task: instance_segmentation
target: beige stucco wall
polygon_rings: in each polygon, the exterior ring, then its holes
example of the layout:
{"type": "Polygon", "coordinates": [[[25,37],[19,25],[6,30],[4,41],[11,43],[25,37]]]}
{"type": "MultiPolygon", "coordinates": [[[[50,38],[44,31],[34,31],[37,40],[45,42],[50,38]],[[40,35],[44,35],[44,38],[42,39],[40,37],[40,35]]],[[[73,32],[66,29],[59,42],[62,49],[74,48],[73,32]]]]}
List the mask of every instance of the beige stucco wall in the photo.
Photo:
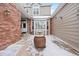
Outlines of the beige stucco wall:
{"type": "Polygon", "coordinates": [[[43,16],[50,16],[51,14],[51,7],[50,6],[46,6],[44,7],[40,7],[40,15],[43,16]]]}
{"type": "Polygon", "coordinates": [[[69,3],[71,4],[66,4],[55,16],[55,18],[53,18],[55,24],[53,25],[55,25],[54,28],[54,35],[55,35],[60,38],[67,43],[72,47],[79,51],[79,10],[78,12],[79,8],[79,4],[74,4],[76,3],[73,4],[69,3]],[[63,18],[62,19],[58,18],[62,15],[64,16],[62,16],[63,18]],[[56,17],[57,17],[57,18],[56,19],[56,17]]]}
{"type": "MultiPolygon", "coordinates": [[[[51,6],[40,6],[39,10],[40,8],[40,14],[35,16],[50,16],[51,14],[51,6]]],[[[29,7],[28,10],[29,13],[27,13],[31,16],[33,16],[32,11],[32,7],[29,7]]]]}
{"type": "Polygon", "coordinates": [[[32,16],[32,8],[30,7],[29,6],[28,11],[29,16],[32,16]]]}

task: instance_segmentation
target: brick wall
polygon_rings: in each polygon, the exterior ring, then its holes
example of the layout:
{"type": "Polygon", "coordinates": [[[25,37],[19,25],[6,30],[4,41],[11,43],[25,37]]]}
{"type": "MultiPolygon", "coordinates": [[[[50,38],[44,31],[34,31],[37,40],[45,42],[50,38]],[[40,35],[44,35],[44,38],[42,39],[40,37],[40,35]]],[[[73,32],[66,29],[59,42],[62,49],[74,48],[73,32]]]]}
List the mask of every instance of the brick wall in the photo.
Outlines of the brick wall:
{"type": "Polygon", "coordinates": [[[31,34],[32,34],[32,28],[31,30],[32,26],[32,21],[33,20],[29,19],[27,21],[28,32],[31,34]]]}
{"type": "Polygon", "coordinates": [[[54,34],[54,28],[55,24],[53,19],[51,17],[50,20],[50,34],[54,34]]]}
{"type": "Polygon", "coordinates": [[[14,4],[10,4],[4,3],[5,4],[1,3],[0,4],[0,50],[3,49],[9,45],[13,43],[14,43],[20,39],[21,32],[20,29],[20,23],[21,15],[19,11],[20,10],[17,10],[15,5],[14,4]],[[10,14],[9,15],[5,15],[5,11],[8,10],[9,10],[10,14]]]}

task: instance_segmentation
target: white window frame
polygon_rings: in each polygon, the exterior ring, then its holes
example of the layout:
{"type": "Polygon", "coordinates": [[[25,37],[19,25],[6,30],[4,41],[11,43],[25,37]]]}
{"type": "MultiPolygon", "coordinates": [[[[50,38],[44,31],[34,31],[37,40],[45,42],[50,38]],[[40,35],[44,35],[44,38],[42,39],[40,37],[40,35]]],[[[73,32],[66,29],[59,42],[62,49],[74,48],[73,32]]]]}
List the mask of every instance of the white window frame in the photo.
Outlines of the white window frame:
{"type": "Polygon", "coordinates": [[[27,21],[22,21],[22,32],[27,32],[27,21]],[[23,28],[23,24],[26,23],[26,28],[23,28]]]}
{"type": "Polygon", "coordinates": [[[37,16],[40,15],[40,6],[38,4],[34,4],[32,7],[32,14],[33,16],[37,16]],[[35,9],[38,9],[38,14],[34,14],[35,9]]]}
{"type": "Polygon", "coordinates": [[[34,20],[34,35],[38,36],[40,36],[35,33],[37,30],[45,30],[45,35],[47,35],[47,20],[45,19],[37,19],[39,20],[35,19],[34,20]],[[46,23],[45,28],[43,29],[36,29],[35,25],[36,26],[35,22],[36,24],[36,21],[45,21],[46,23]]]}

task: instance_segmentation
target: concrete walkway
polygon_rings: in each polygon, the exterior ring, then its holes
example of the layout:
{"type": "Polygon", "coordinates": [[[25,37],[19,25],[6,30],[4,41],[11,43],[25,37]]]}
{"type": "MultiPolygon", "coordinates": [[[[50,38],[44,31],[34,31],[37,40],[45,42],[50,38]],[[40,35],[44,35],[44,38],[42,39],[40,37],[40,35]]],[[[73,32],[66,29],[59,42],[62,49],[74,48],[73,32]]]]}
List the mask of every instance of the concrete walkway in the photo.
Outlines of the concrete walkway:
{"type": "Polygon", "coordinates": [[[54,43],[53,44],[53,40],[56,40],[54,38],[50,36],[46,36],[47,41],[46,42],[46,47],[43,52],[44,55],[47,56],[75,56],[75,55],[61,48],[54,43]]]}
{"type": "Polygon", "coordinates": [[[39,56],[37,55],[42,56],[77,56],[61,48],[51,41],[55,40],[57,39],[55,39],[51,36],[46,36],[46,48],[45,48],[41,51],[37,51],[39,50],[35,49],[33,39],[34,41],[34,37],[35,36],[31,35],[26,36],[26,35],[21,39],[23,40],[21,40],[16,43],[11,45],[5,49],[1,51],[0,50],[0,55],[3,56],[36,56],[34,55],[39,56]]]}

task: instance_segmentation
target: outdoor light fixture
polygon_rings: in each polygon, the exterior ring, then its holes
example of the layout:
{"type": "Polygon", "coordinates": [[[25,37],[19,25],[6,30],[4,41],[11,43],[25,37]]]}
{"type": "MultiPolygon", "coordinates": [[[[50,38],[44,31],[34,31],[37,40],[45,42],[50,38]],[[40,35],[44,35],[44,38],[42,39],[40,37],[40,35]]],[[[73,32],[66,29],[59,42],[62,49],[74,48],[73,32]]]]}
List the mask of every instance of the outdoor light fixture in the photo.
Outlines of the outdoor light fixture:
{"type": "Polygon", "coordinates": [[[64,18],[62,17],[61,15],[60,19],[64,18]]]}
{"type": "Polygon", "coordinates": [[[63,12],[59,18],[62,20],[64,16],[63,12]]]}
{"type": "Polygon", "coordinates": [[[6,9],[4,12],[4,13],[6,16],[10,15],[10,10],[6,9]]]}

